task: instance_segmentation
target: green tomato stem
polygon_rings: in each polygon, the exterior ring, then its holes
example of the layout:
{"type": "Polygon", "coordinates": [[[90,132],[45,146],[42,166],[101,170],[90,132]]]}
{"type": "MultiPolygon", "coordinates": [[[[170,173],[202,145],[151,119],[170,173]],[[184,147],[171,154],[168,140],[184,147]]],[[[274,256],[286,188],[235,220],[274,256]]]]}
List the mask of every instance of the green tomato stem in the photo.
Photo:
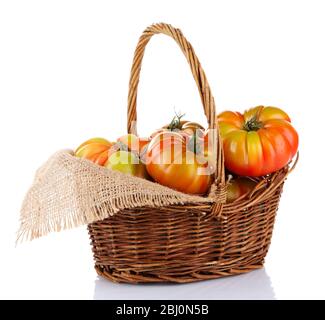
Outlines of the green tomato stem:
{"type": "Polygon", "coordinates": [[[257,119],[257,116],[255,116],[245,122],[243,126],[243,129],[247,131],[257,131],[262,128],[263,128],[263,123],[257,119]]]}

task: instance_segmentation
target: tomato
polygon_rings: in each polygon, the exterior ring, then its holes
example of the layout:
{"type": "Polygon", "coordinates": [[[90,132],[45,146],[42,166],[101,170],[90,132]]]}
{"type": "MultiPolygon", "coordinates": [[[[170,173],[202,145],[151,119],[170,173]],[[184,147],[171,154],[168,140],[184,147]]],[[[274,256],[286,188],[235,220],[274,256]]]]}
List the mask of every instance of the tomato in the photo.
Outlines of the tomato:
{"type": "Polygon", "coordinates": [[[254,181],[250,179],[241,177],[233,180],[228,184],[227,191],[227,203],[228,203],[232,202],[246,194],[247,195],[251,192],[256,185],[257,183],[254,181]]]}
{"type": "Polygon", "coordinates": [[[145,165],[139,160],[139,157],[133,152],[120,150],[111,154],[107,160],[106,164],[105,162],[105,167],[122,172],[128,174],[143,178],[147,178],[147,174],[145,165]]]}
{"type": "Polygon", "coordinates": [[[93,138],[88,140],[83,143],[76,149],[75,154],[76,156],[81,158],[85,158],[94,162],[100,165],[104,165],[108,158],[109,152],[111,149],[114,143],[111,142],[103,138],[93,138]]]}
{"type": "Polygon", "coordinates": [[[223,146],[225,158],[225,165],[228,170],[239,175],[246,176],[262,176],[276,171],[287,165],[297,152],[298,146],[298,134],[291,124],[291,120],[287,114],[279,108],[259,106],[250,109],[242,114],[238,112],[225,111],[218,115],[217,119],[219,124],[221,136],[223,140],[223,146]]]}
{"type": "Polygon", "coordinates": [[[207,171],[207,162],[201,154],[197,154],[190,149],[186,140],[180,133],[169,131],[161,132],[154,136],[148,146],[146,157],[146,167],[149,174],[155,181],[163,185],[179,191],[191,194],[203,194],[207,192],[211,182],[211,176],[207,171]]]}

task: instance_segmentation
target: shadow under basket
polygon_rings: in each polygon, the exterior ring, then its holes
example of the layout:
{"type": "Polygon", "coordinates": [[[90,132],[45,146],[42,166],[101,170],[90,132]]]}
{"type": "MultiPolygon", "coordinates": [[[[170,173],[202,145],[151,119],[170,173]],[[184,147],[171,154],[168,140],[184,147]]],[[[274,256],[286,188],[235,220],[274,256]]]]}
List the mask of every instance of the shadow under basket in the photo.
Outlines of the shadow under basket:
{"type": "Polygon", "coordinates": [[[179,30],[167,24],[160,23],[148,27],[141,36],[135,52],[130,78],[128,102],[128,132],[136,134],[136,101],[140,70],[145,47],[153,35],[161,33],[172,37],[182,50],[189,64],[200,94],[203,107],[210,129],[216,129],[217,133],[216,168],[215,179],[208,196],[215,200],[212,204],[206,202],[181,205],[172,205],[156,208],[148,207],[130,208],[121,211],[111,217],[88,225],[88,229],[91,239],[96,270],[99,275],[113,281],[130,283],[161,282],[174,282],[183,283],[216,278],[244,273],[262,267],[264,260],[269,248],[276,214],[284,182],[290,170],[288,166],[274,173],[257,179],[258,183],[254,189],[247,197],[238,199],[231,203],[225,203],[225,193],[226,187],[222,145],[216,121],[214,100],[204,72],[191,45],[179,30]]]}

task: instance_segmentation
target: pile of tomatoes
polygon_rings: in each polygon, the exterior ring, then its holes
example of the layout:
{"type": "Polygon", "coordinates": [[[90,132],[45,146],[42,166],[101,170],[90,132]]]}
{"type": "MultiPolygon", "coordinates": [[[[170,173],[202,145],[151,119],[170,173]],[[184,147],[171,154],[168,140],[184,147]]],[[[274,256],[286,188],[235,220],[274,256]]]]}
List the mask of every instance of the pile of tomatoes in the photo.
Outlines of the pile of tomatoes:
{"type": "MultiPolygon", "coordinates": [[[[85,158],[99,165],[141,178],[147,179],[185,193],[203,195],[207,193],[212,182],[215,171],[216,132],[210,129],[206,130],[199,123],[182,120],[183,115],[176,115],[170,123],[155,131],[147,138],[142,138],[129,134],[119,137],[114,143],[103,138],[93,138],[81,144],[75,151],[76,157],[85,158]]],[[[289,163],[296,153],[298,148],[298,135],[291,123],[289,116],[280,108],[259,106],[249,109],[243,113],[228,111],[223,112],[217,116],[216,122],[219,127],[224,150],[225,166],[231,176],[237,176],[229,184],[227,201],[231,202],[248,193],[253,189],[256,183],[256,177],[267,175],[284,167],[289,163]]]]}

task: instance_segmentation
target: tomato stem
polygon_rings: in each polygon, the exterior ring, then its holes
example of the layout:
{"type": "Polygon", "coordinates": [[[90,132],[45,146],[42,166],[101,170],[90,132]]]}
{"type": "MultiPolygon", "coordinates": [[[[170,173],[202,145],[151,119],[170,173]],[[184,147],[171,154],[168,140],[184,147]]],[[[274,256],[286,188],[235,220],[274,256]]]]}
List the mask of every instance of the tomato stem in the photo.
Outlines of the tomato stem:
{"type": "Polygon", "coordinates": [[[257,116],[253,116],[253,117],[245,122],[243,126],[243,129],[247,131],[257,131],[262,128],[263,128],[263,123],[257,119],[257,116]]]}
{"type": "Polygon", "coordinates": [[[167,128],[168,129],[172,131],[182,130],[180,129],[182,129],[181,118],[186,114],[179,114],[176,112],[175,111],[175,115],[170,123],[167,128]]]}

